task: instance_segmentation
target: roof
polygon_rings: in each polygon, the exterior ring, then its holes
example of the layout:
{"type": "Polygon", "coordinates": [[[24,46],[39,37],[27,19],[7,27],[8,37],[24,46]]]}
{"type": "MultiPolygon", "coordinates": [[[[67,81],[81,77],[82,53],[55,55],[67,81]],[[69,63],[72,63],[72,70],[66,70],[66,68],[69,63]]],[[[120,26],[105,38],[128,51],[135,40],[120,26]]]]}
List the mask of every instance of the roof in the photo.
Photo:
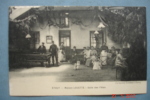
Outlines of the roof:
{"type": "Polygon", "coordinates": [[[19,16],[30,10],[32,8],[37,8],[41,6],[12,6],[9,8],[15,8],[10,10],[12,10],[12,13],[9,15],[10,19],[14,20],[15,19],[19,16]]]}
{"type": "MultiPolygon", "coordinates": [[[[76,11],[83,10],[92,10],[96,7],[94,6],[11,6],[10,8],[14,8],[16,9],[11,9],[12,11],[12,13],[10,15],[10,19],[14,20],[15,19],[27,12],[33,8],[38,8],[40,10],[44,10],[45,8],[46,7],[53,7],[53,11],[73,11],[78,10],[76,11]]],[[[124,7],[107,7],[110,9],[124,9],[124,7]]],[[[101,8],[102,10],[102,6],[98,6],[99,11],[101,8]]]]}

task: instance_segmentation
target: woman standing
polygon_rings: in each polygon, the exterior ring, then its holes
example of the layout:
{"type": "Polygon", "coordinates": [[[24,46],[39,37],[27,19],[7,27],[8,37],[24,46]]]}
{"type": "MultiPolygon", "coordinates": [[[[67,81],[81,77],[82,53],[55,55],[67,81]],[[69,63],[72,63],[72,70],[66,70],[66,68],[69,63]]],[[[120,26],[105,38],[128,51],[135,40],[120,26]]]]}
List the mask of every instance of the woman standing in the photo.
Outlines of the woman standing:
{"type": "Polygon", "coordinates": [[[64,50],[60,47],[60,49],[58,53],[58,58],[59,62],[62,62],[66,60],[65,54],[64,50]]]}
{"type": "Polygon", "coordinates": [[[89,47],[87,47],[86,56],[86,63],[85,64],[88,68],[90,65],[91,61],[90,57],[90,53],[91,51],[89,47]]]}

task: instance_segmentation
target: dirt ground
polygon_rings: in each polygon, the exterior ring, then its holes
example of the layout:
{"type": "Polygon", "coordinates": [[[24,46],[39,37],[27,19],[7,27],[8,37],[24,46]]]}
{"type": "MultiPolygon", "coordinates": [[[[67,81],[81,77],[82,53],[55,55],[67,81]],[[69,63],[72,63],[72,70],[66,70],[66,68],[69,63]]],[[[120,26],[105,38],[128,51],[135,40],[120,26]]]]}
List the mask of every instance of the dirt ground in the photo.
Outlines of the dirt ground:
{"type": "Polygon", "coordinates": [[[102,66],[104,67],[100,70],[93,70],[92,67],[87,67],[84,65],[80,65],[79,69],[77,70],[74,69],[74,65],[67,63],[62,63],[61,65],[57,67],[58,66],[50,67],[42,67],[38,66],[38,67],[23,68],[19,68],[10,70],[9,74],[10,82],[17,81],[26,80],[31,82],[32,81],[40,80],[41,81],[59,82],[83,82],[88,81],[86,82],[101,81],[117,81],[120,79],[116,79],[116,70],[111,68],[110,66],[102,66]]]}

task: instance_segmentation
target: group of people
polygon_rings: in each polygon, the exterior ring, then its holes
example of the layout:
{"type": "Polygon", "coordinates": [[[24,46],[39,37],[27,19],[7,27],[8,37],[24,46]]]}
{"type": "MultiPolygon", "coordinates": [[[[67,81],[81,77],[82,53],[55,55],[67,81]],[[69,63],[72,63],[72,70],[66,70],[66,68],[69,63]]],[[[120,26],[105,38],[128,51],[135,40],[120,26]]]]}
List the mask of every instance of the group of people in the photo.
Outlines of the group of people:
{"type": "Polygon", "coordinates": [[[101,50],[100,51],[96,50],[92,45],[90,49],[90,47],[84,47],[84,49],[82,53],[84,54],[84,58],[85,64],[87,67],[92,66],[93,66],[93,70],[100,69],[101,69],[102,65],[106,65],[107,63],[106,58],[107,60],[107,54],[108,48],[104,42],[102,46],[101,45],[101,50]]]}
{"type": "MultiPolygon", "coordinates": [[[[98,70],[102,68],[102,66],[104,66],[110,64],[111,66],[115,66],[126,67],[125,58],[124,59],[122,52],[123,54],[122,50],[118,51],[114,46],[109,50],[107,45],[106,47],[106,43],[103,43],[103,44],[99,50],[96,50],[93,46],[89,47],[84,47],[82,53],[84,56],[84,60],[83,58],[84,63],[87,67],[92,66],[93,68],[93,70],[98,70]]],[[[53,40],[52,43],[51,47],[50,45],[49,51],[51,55],[52,61],[53,66],[54,64],[54,59],[55,57],[56,65],[58,65],[58,62],[65,61],[66,61],[66,54],[65,50],[64,43],[62,42],[59,49],[58,48],[56,44],[55,45],[53,40]]],[[[72,50],[70,62],[75,64],[75,66],[80,65],[80,61],[78,60],[77,59],[77,50],[75,45],[72,50]]],[[[45,48],[44,44],[43,42],[41,46],[39,46],[38,51],[41,53],[46,53],[46,46],[45,48]]]]}
{"type": "Polygon", "coordinates": [[[90,47],[84,47],[84,49],[82,53],[84,54],[84,58],[85,64],[87,67],[92,66],[93,68],[93,70],[98,70],[102,68],[103,66],[107,65],[111,65],[113,67],[117,66],[118,68],[118,66],[121,67],[125,67],[127,66],[125,60],[127,59],[125,58],[124,58],[123,54],[123,50],[121,49],[120,51],[116,50],[116,49],[113,45],[109,51],[108,46],[106,46],[106,43],[103,43],[103,44],[100,49],[101,50],[96,50],[92,45],[91,49],[90,47]]]}
{"type": "MultiPolygon", "coordinates": [[[[51,55],[53,67],[54,65],[54,57],[55,59],[56,64],[58,67],[58,62],[63,61],[65,61],[65,55],[63,41],[61,44],[60,48],[58,49],[57,45],[53,43],[55,42],[53,40],[51,46],[50,44],[49,52],[51,55]],[[58,60],[58,58],[59,58],[59,59],[58,60]]],[[[44,42],[41,43],[43,44],[39,46],[38,51],[39,53],[44,54],[46,53],[46,48],[44,44],[44,42]]]]}

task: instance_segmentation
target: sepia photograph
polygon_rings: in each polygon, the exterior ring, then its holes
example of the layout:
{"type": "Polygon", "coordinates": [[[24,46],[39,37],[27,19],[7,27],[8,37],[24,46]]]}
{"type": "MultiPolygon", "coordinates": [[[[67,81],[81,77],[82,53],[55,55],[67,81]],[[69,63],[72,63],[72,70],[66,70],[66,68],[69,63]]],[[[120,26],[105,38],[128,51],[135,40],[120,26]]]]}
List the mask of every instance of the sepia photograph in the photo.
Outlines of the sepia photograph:
{"type": "MultiPolygon", "coordinates": [[[[146,7],[137,7],[103,6],[10,6],[8,11],[9,15],[9,49],[8,47],[9,55],[9,75],[10,95],[15,95],[23,96],[32,95],[76,95],[101,95],[103,91],[107,94],[113,94],[114,88],[113,89],[108,86],[103,86],[109,84],[115,84],[115,87],[127,87],[124,85],[129,85],[128,88],[133,85],[133,87],[139,89],[139,93],[145,93],[146,89],[147,73],[147,44],[146,21],[146,7]],[[95,87],[96,85],[99,90],[92,89],[91,92],[83,93],[80,91],[88,90],[95,87]],[[92,91],[102,91],[95,93],[91,93],[92,91]],[[141,82],[145,82],[141,87],[141,82]],[[143,86],[145,87],[143,91],[141,90],[143,86]],[[45,92],[50,88],[50,92],[45,92]],[[76,92],[71,93],[72,89],[76,92]],[[123,82],[121,83],[115,83],[117,82],[123,82]],[[64,91],[68,91],[65,94],[64,91]],[[106,91],[101,89],[106,89],[106,91]]],[[[115,93],[126,93],[128,91],[123,92],[119,92],[119,90],[115,93]]],[[[128,93],[135,93],[138,91],[133,89],[134,91],[128,93]]],[[[126,89],[124,88],[122,91],[126,89]]]]}

